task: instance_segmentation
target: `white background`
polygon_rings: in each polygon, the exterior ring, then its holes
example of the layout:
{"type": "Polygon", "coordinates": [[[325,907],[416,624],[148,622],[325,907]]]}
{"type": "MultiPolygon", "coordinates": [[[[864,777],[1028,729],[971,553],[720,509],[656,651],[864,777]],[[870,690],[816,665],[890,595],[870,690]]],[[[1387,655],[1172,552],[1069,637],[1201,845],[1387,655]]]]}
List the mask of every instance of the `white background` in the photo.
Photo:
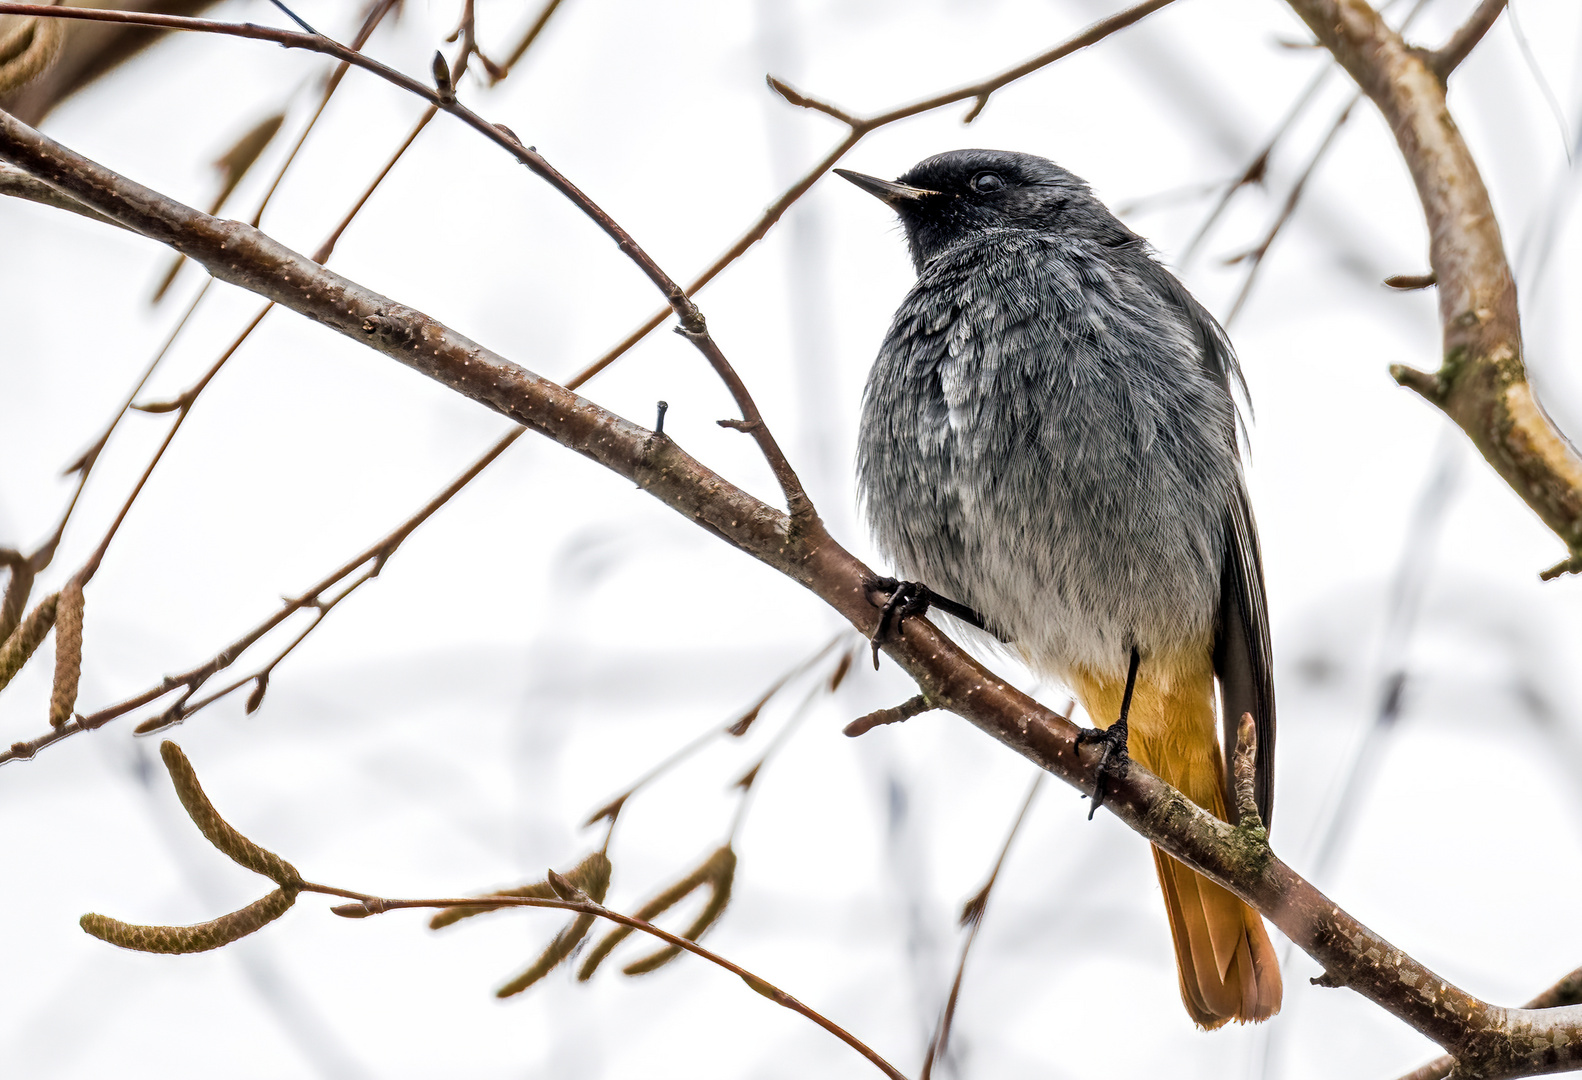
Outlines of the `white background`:
{"type": "MultiPolygon", "coordinates": [[[[1427,270],[1423,219],[1390,134],[1365,102],[1336,139],[1232,328],[1256,408],[1249,470],[1267,564],[1281,701],[1276,850],[1370,927],[1474,994],[1516,1005],[1582,961],[1582,746],[1577,701],[1582,581],[1538,582],[1562,547],[1436,412],[1387,377],[1388,363],[1437,366],[1435,297],[1381,289],[1383,276],[1427,270]],[[1372,744],[1333,858],[1318,843],[1392,671],[1408,677],[1400,723],[1372,744]]],[[[693,735],[729,720],[840,626],[814,599],[573,454],[530,434],[426,526],[277,671],[263,709],[245,718],[240,694],[173,731],[226,817],[316,879],[391,896],[451,895],[535,879],[600,843],[585,815],[693,735]]],[[[636,980],[618,974],[637,942],[585,986],[564,970],[504,1004],[491,991],[534,958],[565,918],[538,912],[492,915],[435,935],[411,912],[346,923],[315,896],[237,947],[181,959],[120,952],[77,928],[87,910],[146,923],[198,922],[253,900],[266,885],[207,846],[173,800],[153,741],[130,736],[150,709],[0,770],[0,1074],[18,1077],[866,1077],[873,1068],[825,1033],[693,957],[636,980]]],[[[1098,0],[638,4],[568,0],[516,74],[492,91],[469,79],[463,98],[538,148],[685,281],[840,136],[838,125],[774,98],[765,71],[855,111],[877,111],[999,71],[1114,9],[1098,0]]],[[[89,586],[81,711],[100,708],[199,662],[400,521],[506,430],[503,420],[373,353],[277,310],[204,393],[89,586]]],[[[705,942],[829,1015],[913,1075],[956,962],[955,912],[986,875],[1034,769],[954,717],[935,713],[849,741],[843,723],[913,692],[889,663],[816,703],[761,776],[741,832],[734,904],[705,942]]],[[[969,963],[947,1077],[1392,1077],[1438,1051],[1357,994],[1309,986],[1317,967],[1299,954],[1287,965],[1285,1012],[1264,1028],[1195,1032],[1179,1004],[1168,935],[1145,844],[1064,786],[1046,784],[1011,854],[969,963]]],[[[1259,241],[1352,89],[1337,72],[1192,262],[1181,255],[1224,181],[1239,174],[1326,58],[1275,0],[1185,0],[1135,28],[1001,91],[967,131],[959,105],[876,132],[842,164],[887,177],[944,148],[983,146],[1043,153],[1086,177],[1113,208],[1177,191],[1125,213],[1213,311],[1226,314],[1246,271],[1222,260],[1259,241]]],[[[502,152],[441,116],[351,226],[330,265],[545,375],[567,378],[657,308],[654,290],[590,223],[502,152]]],[[[169,258],[157,245],[44,207],[0,201],[0,543],[30,548],[50,531],[70,488],[59,472],[97,433],[201,281],[190,267],[161,307],[147,301],[169,258]]],[[[873,558],[853,504],[850,460],[866,365],[913,274],[886,208],[832,176],[698,299],[841,541],[873,558]]],[[[187,36],[169,39],[48,117],[47,133],[130,177],[198,206],[214,193],[213,158],[258,119],[288,102],[286,129],[227,209],[245,218],[315,100],[326,60],[253,42],[187,36]]],[[[1564,139],[1504,17],[1454,80],[1450,103],[1480,162],[1520,275],[1529,365],[1547,408],[1564,428],[1581,426],[1578,228],[1564,139]]],[[[630,802],[614,838],[612,905],[631,910],[718,845],[736,804],[728,786],[790,718],[807,682],[776,698],[745,741],[722,740],[630,802]]],[[[263,219],[266,232],[311,252],[397,145],[422,104],[354,71],[263,219]]],[[[732,405],[689,345],[661,331],[586,388],[598,402],[644,424],[669,400],[667,431],[693,454],[767,499],[776,493],[749,440],[714,425],[732,405]]],[[[170,421],[134,413],[117,431],[39,593],[59,587],[92,549],[170,421]]],[[[1563,0],[1520,0],[1515,10],[1575,139],[1582,114],[1582,9],[1563,0]]],[[[219,285],[144,397],[173,397],[205,370],[260,302],[219,285]]],[[[376,33],[369,52],[420,76],[460,5],[433,0],[376,33]]],[[[0,699],[0,742],[41,734],[53,655],[47,645],[0,699]]],[[[506,52],[537,6],[482,0],[484,46],[506,52]]],[[[1428,0],[1414,36],[1437,45],[1473,6],[1471,0],[1428,0]]],[[[300,14],[344,40],[356,13],[324,0],[300,14]]],[[[216,17],[283,23],[260,0],[221,5],[216,17]]]]}

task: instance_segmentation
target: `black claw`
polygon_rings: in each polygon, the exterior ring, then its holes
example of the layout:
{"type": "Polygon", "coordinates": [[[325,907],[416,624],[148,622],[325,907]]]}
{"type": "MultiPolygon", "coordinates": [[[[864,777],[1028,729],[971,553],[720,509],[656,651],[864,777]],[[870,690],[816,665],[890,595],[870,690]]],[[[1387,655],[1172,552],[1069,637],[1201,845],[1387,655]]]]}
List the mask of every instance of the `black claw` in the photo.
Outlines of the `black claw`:
{"type": "Polygon", "coordinates": [[[1109,779],[1122,780],[1127,774],[1130,762],[1128,747],[1128,727],[1124,717],[1106,729],[1085,729],[1077,734],[1077,745],[1100,743],[1103,747],[1098,765],[1095,789],[1088,817],[1089,821],[1106,800],[1109,779]]]}
{"type": "Polygon", "coordinates": [[[878,655],[881,645],[900,631],[901,624],[906,618],[925,614],[931,609],[937,609],[979,629],[987,629],[983,616],[969,606],[938,594],[922,583],[902,581],[892,577],[880,577],[869,580],[868,587],[872,592],[889,595],[882,608],[878,627],[872,639],[873,660],[876,671],[878,667],[878,655]]]}
{"type": "Polygon", "coordinates": [[[893,577],[874,578],[869,587],[876,592],[889,594],[881,610],[878,626],[871,640],[873,663],[876,671],[879,666],[879,648],[899,632],[901,624],[907,617],[918,616],[926,613],[936,598],[932,591],[920,583],[904,582],[893,577]]]}
{"type": "Polygon", "coordinates": [[[1106,729],[1086,729],[1078,733],[1076,740],[1077,746],[1095,742],[1103,744],[1103,750],[1098,764],[1095,790],[1088,817],[1089,821],[1105,801],[1109,779],[1125,779],[1130,762],[1128,746],[1128,718],[1140,663],[1140,653],[1135,645],[1130,650],[1128,673],[1119,716],[1116,722],[1106,729]]]}

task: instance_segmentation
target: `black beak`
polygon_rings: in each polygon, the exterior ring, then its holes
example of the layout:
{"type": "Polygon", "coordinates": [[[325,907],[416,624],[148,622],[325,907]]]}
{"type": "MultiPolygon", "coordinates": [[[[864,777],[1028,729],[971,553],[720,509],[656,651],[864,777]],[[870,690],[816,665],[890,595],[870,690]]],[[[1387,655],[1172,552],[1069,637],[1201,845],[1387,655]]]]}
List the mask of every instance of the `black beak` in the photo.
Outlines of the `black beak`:
{"type": "Polygon", "coordinates": [[[939,192],[881,179],[861,173],[843,169],[834,169],[833,171],[863,190],[875,196],[894,208],[898,209],[908,203],[915,203],[927,197],[940,194],[939,192]]]}

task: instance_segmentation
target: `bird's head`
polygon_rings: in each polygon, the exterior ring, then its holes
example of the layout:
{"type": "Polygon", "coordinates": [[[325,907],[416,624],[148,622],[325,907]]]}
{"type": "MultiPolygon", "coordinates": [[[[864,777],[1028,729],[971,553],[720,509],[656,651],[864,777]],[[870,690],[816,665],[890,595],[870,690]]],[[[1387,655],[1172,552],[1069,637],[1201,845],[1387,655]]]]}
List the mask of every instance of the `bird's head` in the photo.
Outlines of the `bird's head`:
{"type": "Polygon", "coordinates": [[[989,230],[1016,229],[1090,237],[1110,245],[1136,239],[1092,194],[1085,182],[1049,160],[1027,154],[1002,151],[967,149],[947,152],[922,161],[893,182],[846,170],[834,170],[846,179],[890,205],[900,215],[916,266],[920,269],[939,252],[989,230]]]}

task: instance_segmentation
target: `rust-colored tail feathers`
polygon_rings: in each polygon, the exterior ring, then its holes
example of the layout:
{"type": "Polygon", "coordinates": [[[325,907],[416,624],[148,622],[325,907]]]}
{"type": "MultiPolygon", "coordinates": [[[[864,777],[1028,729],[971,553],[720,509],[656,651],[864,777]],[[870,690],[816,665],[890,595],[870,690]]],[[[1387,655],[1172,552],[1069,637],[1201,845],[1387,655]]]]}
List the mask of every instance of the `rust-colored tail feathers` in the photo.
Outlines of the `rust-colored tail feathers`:
{"type": "MultiPolygon", "coordinates": [[[[1175,948],[1182,999],[1190,1016],[1201,1028],[1214,1029],[1229,1021],[1258,1022],[1273,1016],[1281,1008],[1282,988],[1277,957],[1259,915],[1231,893],[1154,848],[1153,855],[1166,906],[1175,948]]],[[[1157,658],[1143,663],[1128,716],[1130,756],[1220,819],[1227,820],[1223,791],[1224,770],[1214,723],[1212,670],[1207,655],[1197,662],[1163,663],[1157,658]]],[[[1073,688],[1094,722],[1106,727],[1117,718],[1124,684],[1075,674],[1073,688]]]]}

